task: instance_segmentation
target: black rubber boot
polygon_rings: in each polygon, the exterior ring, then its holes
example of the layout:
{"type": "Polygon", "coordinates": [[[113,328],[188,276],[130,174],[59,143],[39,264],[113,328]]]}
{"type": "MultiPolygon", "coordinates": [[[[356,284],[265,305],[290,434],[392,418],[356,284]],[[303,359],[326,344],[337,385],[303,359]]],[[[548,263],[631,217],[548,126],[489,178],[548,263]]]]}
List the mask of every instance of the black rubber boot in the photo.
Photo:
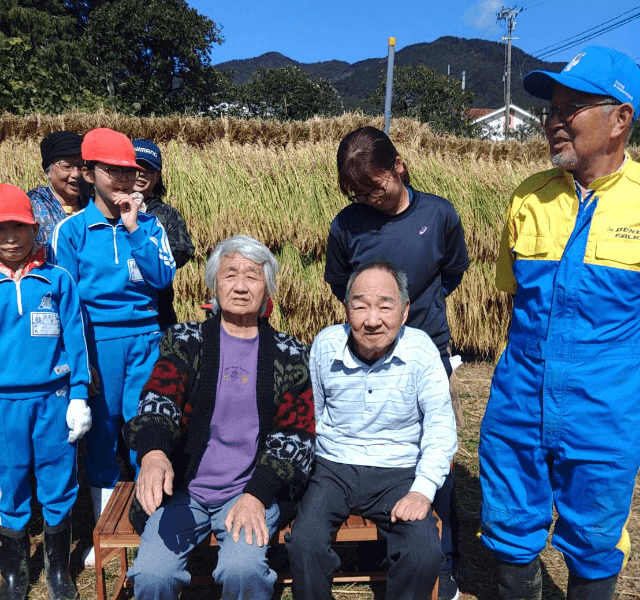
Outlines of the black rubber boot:
{"type": "Polygon", "coordinates": [[[30,552],[30,542],[29,537],[26,533],[20,537],[16,538],[5,535],[0,535],[0,572],[3,576],[3,580],[0,584],[0,600],[22,600],[26,597],[29,581],[29,573],[28,564],[30,552]]]}
{"type": "Polygon", "coordinates": [[[537,558],[527,564],[515,564],[502,562],[498,562],[497,572],[498,596],[499,600],[541,600],[542,596],[542,573],[540,560],[537,558]]]}
{"type": "Polygon", "coordinates": [[[71,532],[70,521],[52,528],[45,524],[44,541],[44,553],[45,573],[50,600],[75,600],[78,596],[77,589],[71,578],[69,571],[69,565],[71,545],[71,532]]]}
{"type": "Polygon", "coordinates": [[[567,600],[613,600],[618,576],[617,575],[602,579],[586,579],[573,574],[569,573],[568,591],[567,600]]]}

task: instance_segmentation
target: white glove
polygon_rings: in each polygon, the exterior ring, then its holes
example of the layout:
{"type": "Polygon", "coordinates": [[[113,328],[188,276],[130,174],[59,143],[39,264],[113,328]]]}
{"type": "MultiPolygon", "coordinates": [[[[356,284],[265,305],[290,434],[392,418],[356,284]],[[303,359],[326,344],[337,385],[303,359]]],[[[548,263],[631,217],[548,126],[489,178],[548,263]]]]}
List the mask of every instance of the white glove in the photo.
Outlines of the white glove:
{"type": "Polygon", "coordinates": [[[450,362],[449,360],[453,373],[462,363],[462,359],[460,355],[455,355],[450,357],[450,362]]]}
{"type": "Polygon", "coordinates": [[[69,443],[73,443],[84,435],[91,428],[92,422],[91,410],[87,405],[86,400],[82,399],[70,399],[66,415],[66,423],[70,430],[68,437],[69,443]]]}

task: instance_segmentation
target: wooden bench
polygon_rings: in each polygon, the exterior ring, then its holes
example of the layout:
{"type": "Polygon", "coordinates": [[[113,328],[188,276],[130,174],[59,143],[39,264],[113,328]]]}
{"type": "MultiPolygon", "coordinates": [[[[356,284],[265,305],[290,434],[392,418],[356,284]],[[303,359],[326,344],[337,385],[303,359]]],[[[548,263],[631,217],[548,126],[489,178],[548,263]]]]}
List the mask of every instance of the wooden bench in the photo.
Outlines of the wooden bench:
{"type": "MultiPolygon", "coordinates": [[[[116,591],[110,600],[122,600],[132,584],[126,577],[128,566],[127,548],[138,548],[141,539],[131,525],[128,516],[135,489],[134,482],[119,482],[116,487],[95,528],[93,534],[95,552],[97,599],[107,600],[105,568],[109,562],[115,558],[120,559],[120,571],[116,591]]],[[[351,542],[370,541],[380,539],[376,526],[370,521],[352,514],[336,533],[334,542],[351,542]]],[[[333,579],[334,583],[382,581],[386,580],[386,571],[376,572],[337,572],[333,579]]],[[[191,585],[213,584],[212,576],[193,576],[191,585]]],[[[291,530],[288,526],[277,534],[277,543],[284,544],[284,535],[291,530]]],[[[288,584],[292,582],[290,574],[279,574],[278,582],[288,584]]],[[[201,545],[216,546],[215,536],[210,534],[201,545]]],[[[438,585],[437,581],[429,600],[437,600],[438,585]]],[[[438,518],[438,530],[442,525],[438,518]]]]}

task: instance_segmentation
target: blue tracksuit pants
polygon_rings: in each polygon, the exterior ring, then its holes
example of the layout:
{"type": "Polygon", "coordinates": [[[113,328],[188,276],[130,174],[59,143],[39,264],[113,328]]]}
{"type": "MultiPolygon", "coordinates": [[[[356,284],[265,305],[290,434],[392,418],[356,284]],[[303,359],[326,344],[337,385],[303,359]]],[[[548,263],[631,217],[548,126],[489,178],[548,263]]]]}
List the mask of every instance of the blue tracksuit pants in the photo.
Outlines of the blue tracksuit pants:
{"type": "MultiPolygon", "coordinates": [[[[158,345],[162,334],[158,332],[144,334],[95,342],[89,345],[90,362],[98,371],[101,382],[99,395],[89,398],[89,405],[92,411],[93,423],[91,430],[85,436],[87,449],[86,464],[87,477],[91,486],[101,488],[113,488],[119,479],[120,469],[116,461],[118,435],[124,423],[136,415],[140,394],[159,355],[158,345]]],[[[130,462],[137,475],[139,467],[136,462],[134,452],[130,452],[130,462]]]]}
{"type": "Polygon", "coordinates": [[[37,497],[42,506],[44,520],[48,526],[54,527],[69,517],[78,492],[76,461],[76,445],[68,442],[69,429],[66,423],[66,413],[69,401],[67,387],[56,393],[31,399],[14,399],[0,398],[0,533],[14,537],[26,528],[31,515],[31,471],[35,472],[37,484],[37,497]]]}

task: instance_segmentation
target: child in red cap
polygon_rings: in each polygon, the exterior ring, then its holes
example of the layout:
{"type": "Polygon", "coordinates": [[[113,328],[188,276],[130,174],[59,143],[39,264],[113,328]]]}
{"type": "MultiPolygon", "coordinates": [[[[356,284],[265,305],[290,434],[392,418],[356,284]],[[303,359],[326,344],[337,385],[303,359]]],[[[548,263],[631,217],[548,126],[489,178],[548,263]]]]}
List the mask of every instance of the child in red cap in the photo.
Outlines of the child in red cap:
{"type": "MultiPolygon", "coordinates": [[[[89,400],[95,423],[86,438],[86,467],[96,521],[104,508],[120,476],[120,467],[116,461],[118,434],[124,422],[136,416],[139,397],[157,358],[160,333],[158,322],[158,292],[171,284],[175,273],[175,263],[165,231],[156,217],[139,211],[143,195],[132,192],[140,169],[132,142],[126,136],[111,129],[101,128],[87,132],[82,143],[83,177],[94,188],[94,195],[87,207],[58,224],[51,240],[56,263],[68,270],[77,282],[81,299],[87,313],[90,362],[100,375],[100,392],[89,400]]],[[[85,558],[85,566],[95,565],[95,557],[90,551],[85,558]]],[[[137,473],[138,467],[133,452],[130,457],[131,465],[137,473]]]]}
{"type": "Polygon", "coordinates": [[[78,595],[69,573],[69,562],[71,539],[71,510],[77,498],[76,440],[91,428],[91,414],[86,402],[90,375],[80,298],[72,277],[66,270],[45,261],[45,251],[35,242],[38,230],[29,199],[23,190],[3,183],[0,187],[0,365],[0,571],[4,579],[0,591],[0,597],[20,600],[26,596],[29,578],[28,567],[30,544],[26,528],[31,515],[31,470],[35,472],[38,499],[42,505],[46,578],[51,600],[68,600],[78,595]]]}

